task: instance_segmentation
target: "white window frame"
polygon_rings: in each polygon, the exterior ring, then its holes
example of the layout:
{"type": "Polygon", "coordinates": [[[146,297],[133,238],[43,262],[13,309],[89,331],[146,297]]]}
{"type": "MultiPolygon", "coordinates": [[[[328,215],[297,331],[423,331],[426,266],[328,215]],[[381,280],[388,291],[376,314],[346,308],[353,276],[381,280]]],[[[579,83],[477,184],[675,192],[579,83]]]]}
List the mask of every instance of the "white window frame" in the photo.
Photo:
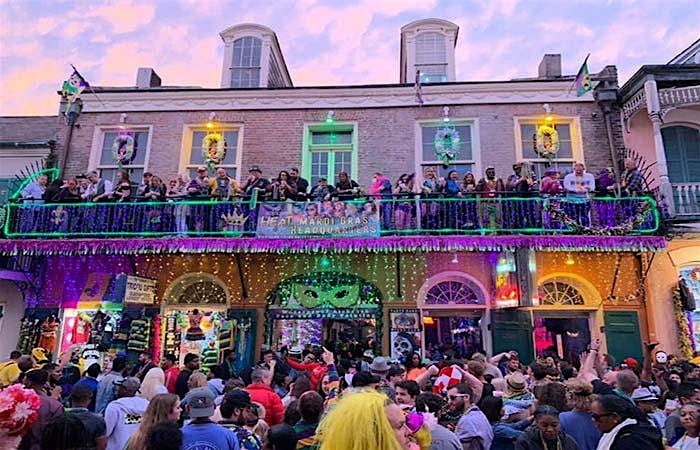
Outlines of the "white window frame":
{"type": "Polygon", "coordinates": [[[435,76],[432,74],[425,73],[421,71],[421,82],[445,82],[449,80],[449,57],[448,50],[446,46],[446,42],[448,38],[444,33],[436,30],[427,30],[417,34],[415,38],[415,66],[416,70],[421,70],[422,67],[444,67],[444,80],[432,81],[427,81],[423,78],[425,77],[435,76]],[[429,34],[438,36],[443,48],[441,61],[437,60],[436,53],[432,53],[433,59],[429,62],[418,62],[419,50],[418,52],[419,40],[429,34]]]}
{"type": "Polygon", "coordinates": [[[514,116],[515,155],[517,161],[526,161],[534,163],[547,163],[549,160],[545,158],[525,158],[523,153],[522,140],[521,125],[528,124],[541,125],[545,123],[549,125],[564,124],[568,124],[570,128],[572,147],[572,157],[562,158],[556,158],[552,160],[553,164],[563,165],[570,164],[569,170],[572,169],[574,163],[585,163],[581,135],[580,116],[556,116],[553,121],[549,122],[545,122],[542,116],[514,116]]]}
{"type": "MultiPolygon", "coordinates": [[[[452,164],[471,164],[473,168],[472,172],[477,180],[481,171],[481,151],[479,131],[479,118],[456,118],[450,120],[450,125],[455,126],[459,126],[470,125],[470,132],[472,159],[458,159],[453,161],[452,164]]],[[[429,165],[438,166],[443,164],[438,160],[423,160],[422,135],[422,129],[426,127],[441,127],[446,125],[441,119],[437,120],[418,120],[415,122],[414,133],[415,150],[414,159],[414,169],[419,185],[422,185],[423,180],[423,169],[424,165],[429,165]]]]}
{"type": "MultiPolygon", "coordinates": [[[[302,156],[301,175],[309,181],[311,189],[313,187],[311,179],[312,160],[311,153],[315,151],[322,151],[326,150],[330,152],[328,164],[329,169],[334,171],[335,165],[335,161],[333,157],[335,151],[351,151],[351,172],[349,175],[350,179],[357,180],[359,175],[359,164],[358,123],[355,121],[344,121],[331,124],[323,122],[304,124],[302,144],[302,156]],[[331,131],[352,131],[352,137],[351,144],[312,144],[312,132],[328,132],[331,131]]],[[[337,181],[336,176],[334,172],[332,177],[328,176],[328,185],[335,185],[337,181]]]]}
{"type": "Polygon", "coordinates": [[[190,177],[189,170],[197,165],[190,164],[191,150],[191,146],[194,132],[208,131],[215,132],[238,131],[238,137],[236,147],[236,159],[234,164],[224,164],[216,166],[228,169],[236,168],[236,176],[232,178],[239,182],[241,181],[242,151],[244,128],[243,123],[236,123],[216,124],[214,128],[209,129],[204,125],[200,123],[189,123],[183,125],[182,139],[178,169],[178,174],[186,174],[190,177]]]}
{"type": "MultiPolygon", "coordinates": [[[[263,53],[265,49],[265,45],[264,41],[261,37],[250,34],[245,34],[233,40],[231,44],[231,55],[232,61],[230,69],[231,73],[229,87],[237,89],[253,88],[260,87],[263,82],[262,78],[263,72],[263,53]],[[259,65],[255,66],[236,66],[233,57],[234,49],[236,42],[244,40],[244,39],[249,38],[260,41],[260,58],[259,65]],[[238,70],[250,70],[253,69],[257,69],[259,77],[257,85],[241,86],[233,86],[233,71],[238,70]]],[[[267,82],[265,79],[265,86],[267,82]]]]}
{"type": "MultiPolygon", "coordinates": [[[[137,125],[125,127],[115,126],[96,126],[93,133],[93,137],[87,171],[96,171],[100,172],[103,169],[120,169],[116,163],[109,165],[100,165],[101,156],[101,152],[103,148],[104,138],[105,134],[109,132],[131,131],[138,132],[147,132],[148,136],[143,165],[131,165],[122,167],[124,170],[135,169],[141,169],[145,172],[148,171],[153,134],[153,125],[137,125]]],[[[138,182],[138,180],[132,180],[132,182],[138,182]]]]}

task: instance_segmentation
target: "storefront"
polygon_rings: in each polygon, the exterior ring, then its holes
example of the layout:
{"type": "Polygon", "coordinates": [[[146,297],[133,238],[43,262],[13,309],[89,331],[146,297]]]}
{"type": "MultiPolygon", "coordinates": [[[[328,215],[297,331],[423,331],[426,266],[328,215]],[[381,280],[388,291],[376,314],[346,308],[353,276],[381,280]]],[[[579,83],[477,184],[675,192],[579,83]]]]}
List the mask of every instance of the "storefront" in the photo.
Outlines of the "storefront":
{"type": "Polygon", "coordinates": [[[278,284],[269,294],[267,299],[265,340],[269,345],[286,346],[324,345],[336,350],[351,348],[360,348],[359,343],[379,351],[382,334],[382,294],[380,289],[372,283],[357,275],[332,271],[321,271],[291,277],[278,284]]]}

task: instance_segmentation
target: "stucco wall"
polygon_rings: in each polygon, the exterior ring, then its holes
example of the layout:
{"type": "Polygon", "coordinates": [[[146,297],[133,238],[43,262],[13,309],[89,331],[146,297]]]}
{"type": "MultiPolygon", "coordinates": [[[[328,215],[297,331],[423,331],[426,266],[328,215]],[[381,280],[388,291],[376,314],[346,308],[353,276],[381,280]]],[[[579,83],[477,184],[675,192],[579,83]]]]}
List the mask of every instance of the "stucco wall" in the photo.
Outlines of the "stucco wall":
{"type": "Polygon", "coordinates": [[[20,321],[24,313],[24,304],[23,297],[21,293],[13,282],[6,280],[0,280],[0,302],[4,307],[4,315],[0,321],[0,360],[5,360],[9,357],[9,353],[16,348],[19,333],[20,321]]]}

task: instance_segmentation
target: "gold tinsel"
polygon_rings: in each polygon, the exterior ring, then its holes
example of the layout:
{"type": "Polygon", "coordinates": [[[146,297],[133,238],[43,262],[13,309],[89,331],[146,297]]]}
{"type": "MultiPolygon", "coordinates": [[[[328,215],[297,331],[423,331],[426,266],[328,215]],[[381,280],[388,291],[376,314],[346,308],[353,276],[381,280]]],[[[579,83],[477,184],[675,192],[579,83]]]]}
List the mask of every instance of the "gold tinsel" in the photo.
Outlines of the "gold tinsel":
{"type": "Polygon", "coordinates": [[[690,332],[686,315],[682,305],[679,288],[675,288],[673,291],[674,313],[679,333],[679,346],[681,355],[690,360],[693,356],[693,350],[690,338],[690,332]]]}

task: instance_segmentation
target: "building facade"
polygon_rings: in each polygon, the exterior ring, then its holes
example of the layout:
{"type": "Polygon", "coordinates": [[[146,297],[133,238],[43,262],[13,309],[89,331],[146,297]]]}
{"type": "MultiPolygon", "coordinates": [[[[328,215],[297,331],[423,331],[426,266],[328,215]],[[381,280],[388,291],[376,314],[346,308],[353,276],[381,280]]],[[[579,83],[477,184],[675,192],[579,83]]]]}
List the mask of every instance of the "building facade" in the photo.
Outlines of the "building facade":
{"type": "Polygon", "coordinates": [[[551,353],[574,361],[593,337],[601,337],[606,351],[616,357],[641,356],[641,341],[653,334],[644,287],[652,254],[664,248],[665,240],[654,235],[660,221],[653,198],[623,200],[604,197],[579,201],[526,195],[383,196],[370,191],[378,172],[394,182],[403,174],[415,174],[415,186],[421,186],[427,168],[446,178],[454,170],[460,182],[468,172],[479,180],[489,166],[505,181],[516,162],[524,162],[531,178],[540,180],[551,169],[564,175],[579,161],[594,175],[615,164],[624,150],[622,116],[615,100],[618,74],[610,65],[597,74],[597,89],[579,98],[569,92],[574,77],[561,75],[560,55],[546,55],[535,78],[492,82],[455,82],[454,52],[458,26],[438,19],[412,23],[401,29],[400,85],[293,87],[273,31],[250,23],[221,32],[225,47],[221,88],[166,87],[153,71],[141,70],[136,88],[95,87],[101,101],[84,94],[81,112],[74,124],[60,127],[56,149],[64,178],[94,170],[111,181],[124,169],[136,183],[149,171],[169,181],[179,174],[194,178],[201,166],[222,167],[241,185],[258,168],[266,178],[277,178],[278,172],[297,167],[312,187],[345,171],[367,194],[350,201],[262,202],[254,195],[222,202],[198,201],[178,203],[11,205],[0,251],[8,255],[33,255],[38,262],[37,280],[26,293],[28,305],[21,342],[32,343],[32,325],[55,331],[54,352],[75,343],[92,344],[105,351],[149,349],[152,353],[196,351],[205,354],[234,348],[242,365],[251,362],[260,346],[373,340],[376,351],[399,357],[409,352],[469,354],[517,349],[525,361],[551,353]],[[444,129],[461,143],[448,162],[436,150],[436,141],[444,129]],[[542,128],[557,130],[555,150],[543,151],[542,128]],[[213,135],[226,141],[226,150],[213,156],[209,144],[213,135]],[[111,332],[109,344],[93,336],[87,329],[111,332]],[[118,140],[129,141],[128,158],[120,158],[118,140]],[[416,69],[421,85],[413,84],[416,69]]]}

